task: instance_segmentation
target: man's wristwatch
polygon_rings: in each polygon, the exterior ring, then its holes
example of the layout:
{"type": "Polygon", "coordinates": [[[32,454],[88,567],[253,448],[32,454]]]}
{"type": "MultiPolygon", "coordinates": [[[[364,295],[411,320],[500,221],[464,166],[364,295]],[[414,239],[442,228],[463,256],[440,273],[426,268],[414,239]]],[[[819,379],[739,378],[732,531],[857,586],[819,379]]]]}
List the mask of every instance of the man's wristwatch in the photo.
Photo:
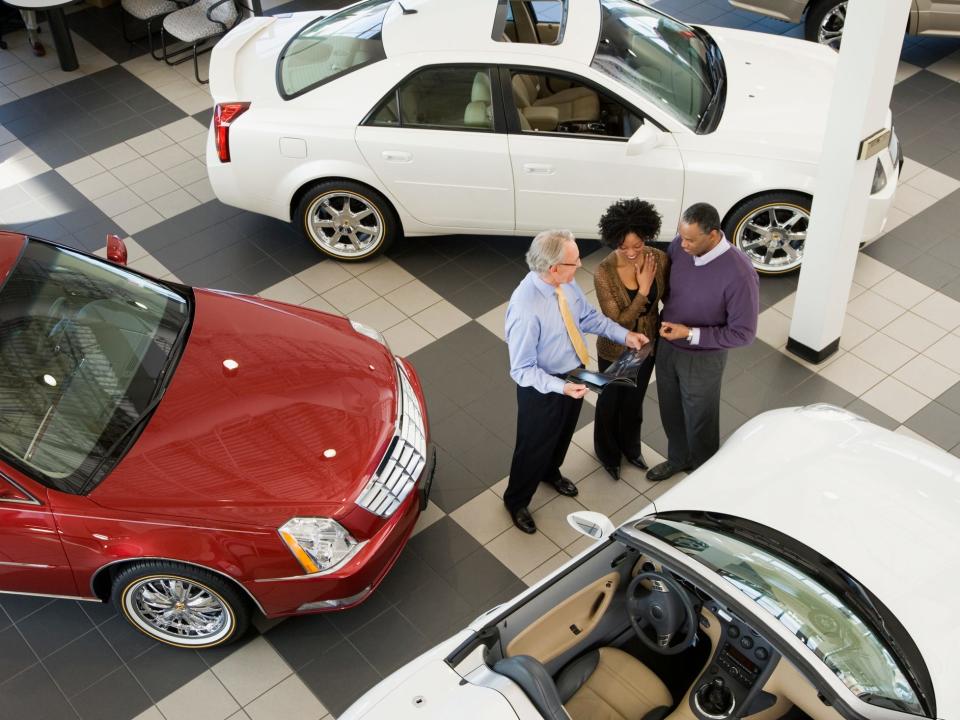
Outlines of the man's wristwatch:
{"type": "Polygon", "coordinates": [[[688,328],[688,333],[686,337],[686,340],[689,344],[693,342],[695,336],[693,328],[688,328]]]}

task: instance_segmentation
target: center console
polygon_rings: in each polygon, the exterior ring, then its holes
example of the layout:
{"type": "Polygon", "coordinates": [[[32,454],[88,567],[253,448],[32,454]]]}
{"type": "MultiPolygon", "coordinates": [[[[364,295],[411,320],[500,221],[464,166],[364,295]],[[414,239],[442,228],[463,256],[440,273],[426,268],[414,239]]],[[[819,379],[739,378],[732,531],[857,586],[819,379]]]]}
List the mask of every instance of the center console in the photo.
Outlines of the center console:
{"type": "Polygon", "coordinates": [[[712,658],[706,669],[694,683],[690,698],[690,705],[695,715],[702,720],[722,720],[749,715],[764,709],[773,703],[765,697],[762,688],[778,661],[780,655],[748,625],[715,603],[709,601],[706,606],[722,625],[720,636],[712,658]]]}

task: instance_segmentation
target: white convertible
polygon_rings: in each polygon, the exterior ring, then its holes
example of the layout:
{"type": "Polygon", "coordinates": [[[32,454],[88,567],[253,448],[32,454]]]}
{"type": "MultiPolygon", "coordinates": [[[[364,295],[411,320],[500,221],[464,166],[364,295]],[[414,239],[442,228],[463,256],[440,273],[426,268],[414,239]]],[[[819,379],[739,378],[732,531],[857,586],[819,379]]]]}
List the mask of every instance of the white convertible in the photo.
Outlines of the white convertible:
{"type": "Polygon", "coordinates": [[[877,427],[844,410],[826,405],[770,411],[741,426],[714,458],[616,530],[598,513],[571,514],[571,522],[599,541],[545,579],[383,680],[339,717],[343,720],[523,719],[584,720],[907,720],[912,717],[960,719],[960,689],[955,662],[960,633],[955,621],[960,572],[960,460],[936,448],[877,427]]]}
{"type": "MultiPolygon", "coordinates": [[[[246,19],[217,44],[211,60],[210,87],[216,106],[207,149],[208,174],[215,193],[225,203],[295,223],[319,249],[338,260],[362,260],[382,250],[401,235],[475,233],[528,235],[549,227],[567,227],[581,237],[597,237],[597,221],[606,207],[617,198],[638,196],[654,203],[663,216],[664,241],[671,238],[683,207],[704,200],[718,207],[727,237],[750,255],[759,272],[775,274],[797,269],[801,261],[837,56],[828,49],[780,36],[686,25],[634,0],[366,0],[333,14],[307,13],[246,19]]],[[[881,233],[899,176],[900,147],[895,139],[877,158],[863,242],[881,233]]]]}

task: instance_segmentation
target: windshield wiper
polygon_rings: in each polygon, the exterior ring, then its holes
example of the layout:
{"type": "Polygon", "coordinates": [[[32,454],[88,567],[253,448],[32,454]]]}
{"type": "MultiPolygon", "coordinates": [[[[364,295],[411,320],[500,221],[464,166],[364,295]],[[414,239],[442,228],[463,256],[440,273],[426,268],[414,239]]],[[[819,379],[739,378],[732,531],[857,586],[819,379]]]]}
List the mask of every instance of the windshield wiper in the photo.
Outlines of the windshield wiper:
{"type": "Polygon", "coordinates": [[[707,48],[707,63],[713,85],[711,99],[704,110],[696,130],[699,135],[711,132],[717,127],[725,103],[726,89],[726,77],[725,64],[718,45],[708,32],[699,27],[693,26],[692,30],[707,48]]]}

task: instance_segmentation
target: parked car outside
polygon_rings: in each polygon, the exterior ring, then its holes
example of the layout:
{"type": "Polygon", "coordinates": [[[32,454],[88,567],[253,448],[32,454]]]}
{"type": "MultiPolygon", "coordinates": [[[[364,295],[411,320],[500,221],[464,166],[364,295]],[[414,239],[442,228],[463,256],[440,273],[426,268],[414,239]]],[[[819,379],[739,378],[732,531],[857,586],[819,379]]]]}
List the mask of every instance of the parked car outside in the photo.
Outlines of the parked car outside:
{"type": "Polygon", "coordinates": [[[0,591],[113,603],[133,626],[156,640],[180,647],[205,648],[240,638],[255,611],[269,617],[347,608],[365,600],[394,563],[411,532],[428,493],[434,466],[422,388],[411,364],[393,356],[378,332],[342,317],[254,297],[155,280],[125,267],[126,251],[118,237],[110,237],[108,261],[15,232],[0,234],[0,591]]]}
{"type": "MultiPolygon", "coordinates": [[[[638,196],[653,202],[663,216],[663,241],[671,239],[683,207],[700,200],[718,207],[727,237],[750,256],[760,273],[779,274],[797,269],[801,263],[837,58],[833,52],[794,39],[729,29],[689,26],[633,0],[457,0],[365,0],[329,16],[314,12],[248,19],[225,36],[213,51],[210,71],[215,110],[207,144],[207,169],[214,192],[224,203],[292,222],[325,254],[343,261],[361,260],[382,251],[402,236],[469,233],[530,235],[546,227],[567,227],[583,238],[598,237],[597,219],[615,199],[638,196]],[[785,103],[779,89],[785,87],[803,103],[785,103]]],[[[862,242],[881,234],[899,177],[900,152],[896,139],[877,159],[862,242]]]]}
{"type": "MultiPolygon", "coordinates": [[[[846,18],[847,0],[730,0],[731,5],[792,23],[804,22],[804,35],[806,39],[826,45],[835,50],[839,50],[846,18]]],[[[960,36],[960,0],[912,0],[906,32],[911,35],[960,36]]]]}
{"type": "Polygon", "coordinates": [[[960,460],[932,445],[882,429],[841,408],[818,405],[769,411],[741,426],[714,458],[615,529],[604,515],[582,511],[570,515],[571,524],[598,541],[522,594],[479,617],[470,626],[385,678],[339,717],[343,720],[463,718],[507,719],[665,718],[669,720],[703,720],[795,718],[804,720],[954,718],[960,715],[954,656],[960,633],[953,622],[960,564],[960,460]]]}

